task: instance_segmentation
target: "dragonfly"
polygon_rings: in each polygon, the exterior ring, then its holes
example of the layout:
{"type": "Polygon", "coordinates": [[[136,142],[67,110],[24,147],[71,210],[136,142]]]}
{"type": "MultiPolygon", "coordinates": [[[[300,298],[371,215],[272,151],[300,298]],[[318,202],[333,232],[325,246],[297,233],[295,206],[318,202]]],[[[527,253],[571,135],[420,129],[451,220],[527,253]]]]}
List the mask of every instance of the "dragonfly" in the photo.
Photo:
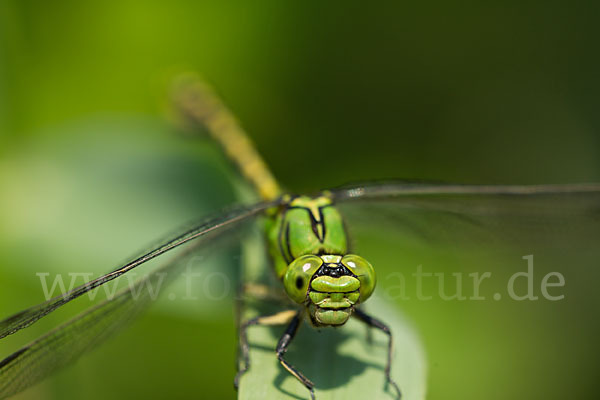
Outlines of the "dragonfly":
{"type": "MultiPolygon", "coordinates": [[[[381,332],[387,337],[387,355],[382,373],[386,384],[397,399],[401,397],[402,389],[392,377],[394,335],[383,315],[367,313],[364,307],[377,287],[376,266],[354,251],[343,209],[348,206],[369,207],[374,222],[379,217],[388,218],[392,209],[406,206],[421,209],[440,209],[465,216],[484,203],[484,211],[499,203],[508,208],[529,212],[540,204],[548,206],[554,211],[565,207],[581,216],[595,219],[600,201],[600,184],[536,185],[475,185],[393,182],[375,182],[325,190],[311,195],[287,193],[275,178],[236,119],[209,87],[200,80],[189,78],[179,80],[174,91],[174,101],[184,120],[208,132],[260,198],[258,202],[236,206],[209,217],[197,226],[177,234],[115,269],[61,295],[19,312],[0,321],[0,340],[30,326],[62,306],[160,256],[177,248],[186,247],[179,255],[136,284],[137,289],[167,273],[169,281],[181,273],[185,258],[228,236],[246,224],[262,219],[261,231],[268,245],[272,274],[280,284],[268,287],[261,283],[247,282],[240,287],[241,296],[269,299],[285,297],[280,311],[239,321],[239,369],[234,379],[236,387],[252,367],[248,332],[257,326],[284,326],[273,354],[283,369],[303,385],[312,400],[316,399],[318,390],[308,372],[299,369],[285,356],[303,322],[314,328],[343,327],[351,318],[381,332]],[[449,198],[461,199],[457,202],[447,202],[449,198]]],[[[151,302],[149,294],[135,297],[129,287],[112,298],[91,308],[11,354],[0,362],[0,398],[10,397],[39,382],[58,369],[68,365],[117,332],[124,324],[139,315],[151,302]]]]}

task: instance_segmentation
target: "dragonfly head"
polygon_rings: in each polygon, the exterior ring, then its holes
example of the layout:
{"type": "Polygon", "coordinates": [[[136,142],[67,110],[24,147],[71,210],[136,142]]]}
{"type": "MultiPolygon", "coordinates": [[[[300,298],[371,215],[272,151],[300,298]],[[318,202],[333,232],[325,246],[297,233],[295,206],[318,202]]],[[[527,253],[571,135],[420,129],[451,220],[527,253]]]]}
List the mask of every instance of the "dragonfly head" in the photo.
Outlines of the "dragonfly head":
{"type": "Polygon", "coordinates": [[[374,269],[368,261],[357,255],[349,254],[344,256],[338,255],[305,255],[297,258],[289,265],[283,280],[284,285],[287,295],[298,304],[303,304],[307,306],[313,322],[319,325],[343,325],[351,315],[355,305],[365,301],[372,294],[376,282],[374,269]]]}

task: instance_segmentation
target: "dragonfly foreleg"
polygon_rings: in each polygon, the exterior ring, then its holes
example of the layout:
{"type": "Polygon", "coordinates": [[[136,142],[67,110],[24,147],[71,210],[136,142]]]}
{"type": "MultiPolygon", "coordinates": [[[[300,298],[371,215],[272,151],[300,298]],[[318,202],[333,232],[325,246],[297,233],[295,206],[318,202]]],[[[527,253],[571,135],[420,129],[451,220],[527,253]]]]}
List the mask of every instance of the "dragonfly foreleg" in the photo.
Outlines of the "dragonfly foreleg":
{"type": "Polygon", "coordinates": [[[399,400],[401,396],[401,392],[398,386],[395,382],[391,377],[391,366],[393,350],[393,340],[391,331],[389,327],[384,323],[370,316],[358,309],[356,309],[353,315],[366,324],[371,327],[377,328],[383,332],[388,336],[388,341],[387,360],[385,370],[385,374],[387,382],[392,385],[397,393],[397,397],[399,400]]]}
{"type": "Polygon", "coordinates": [[[249,300],[256,300],[281,304],[282,303],[289,303],[289,299],[282,291],[274,289],[273,287],[259,283],[246,283],[238,286],[237,293],[235,299],[235,321],[237,329],[239,330],[241,326],[241,321],[244,308],[244,301],[249,300]]]}
{"type": "Polygon", "coordinates": [[[283,302],[289,302],[289,299],[282,290],[278,290],[271,286],[259,283],[246,283],[240,286],[240,290],[238,293],[239,298],[243,298],[245,297],[264,301],[283,302]]]}
{"type": "Polygon", "coordinates": [[[292,365],[284,359],[284,355],[290,343],[294,337],[299,327],[301,321],[300,316],[300,312],[298,312],[291,321],[279,341],[276,349],[277,357],[284,368],[301,382],[310,392],[311,399],[315,400],[314,388],[314,384],[292,365]]]}
{"type": "Polygon", "coordinates": [[[288,323],[298,317],[298,311],[294,310],[285,310],[272,315],[256,317],[246,321],[239,327],[239,347],[243,364],[238,371],[234,380],[234,385],[237,389],[239,385],[239,381],[242,375],[248,370],[250,366],[249,347],[247,335],[247,330],[250,326],[263,325],[283,325],[288,323]]]}

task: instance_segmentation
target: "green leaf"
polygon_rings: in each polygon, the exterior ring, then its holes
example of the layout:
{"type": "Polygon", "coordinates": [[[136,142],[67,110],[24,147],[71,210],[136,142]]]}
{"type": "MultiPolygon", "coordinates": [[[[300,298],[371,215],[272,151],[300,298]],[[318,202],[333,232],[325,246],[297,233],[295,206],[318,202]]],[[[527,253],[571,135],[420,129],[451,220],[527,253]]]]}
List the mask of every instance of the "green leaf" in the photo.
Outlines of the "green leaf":
{"type": "MultiPolygon", "coordinates": [[[[374,330],[372,344],[367,341],[367,328],[359,321],[352,319],[341,328],[314,329],[305,323],[300,329],[286,354],[287,359],[315,383],[315,392],[318,400],[336,399],[395,399],[395,394],[392,387],[386,388],[384,373],[387,347],[387,336],[374,330]]],[[[251,365],[250,370],[241,378],[238,399],[304,399],[309,398],[308,390],[279,364],[274,351],[280,334],[285,329],[281,327],[253,327],[249,334],[251,365]]],[[[423,348],[415,331],[399,313],[380,299],[369,299],[370,311],[391,326],[395,342],[392,376],[402,390],[402,400],[425,399],[426,364],[423,348]]]]}
{"type": "MultiPolygon", "coordinates": [[[[386,384],[384,372],[387,354],[387,336],[374,328],[370,334],[368,327],[352,317],[343,327],[316,329],[304,321],[286,353],[286,359],[315,384],[315,392],[317,400],[340,399],[395,399],[396,395],[393,388],[386,384]]],[[[277,343],[284,330],[285,326],[254,326],[249,328],[248,335],[250,347],[250,368],[240,380],[238,399],[310,399],[308,390],[281,366],[275,354],[277,343]]],[[[391,305],[375,295],[367,302],[365,311],[389,325],[394,339],[392,375],[402,392],[402,400],[417,400],[426,398],[426,362],[424,349],[413,326],[391,305]]],[[[251,240],[244,244],[246,263],[246,278],[255,281],[269,279],[263,267],[268,265],[260,246],[251,240]]],[[[249,303],[243,317],[248,318],[256,314],[274,313],[286,306],[266,306],[258,302],[249,303]]]]}

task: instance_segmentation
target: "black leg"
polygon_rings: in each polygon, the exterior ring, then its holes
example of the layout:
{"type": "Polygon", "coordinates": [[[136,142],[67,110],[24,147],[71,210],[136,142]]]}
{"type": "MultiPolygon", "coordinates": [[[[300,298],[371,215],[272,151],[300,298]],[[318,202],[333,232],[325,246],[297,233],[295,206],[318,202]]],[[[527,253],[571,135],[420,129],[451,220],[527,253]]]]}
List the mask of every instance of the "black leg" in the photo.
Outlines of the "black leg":
{"type": "Polygon", "coordinates": [[[387,382],[392,385],[397,393],[397,398],[400,399],[401,395],[401,391],[395,382],[391,379],[391,367],[393,348],[393,343],[392,334],[388,326],[382,322],[370,316],[358,309],[355,309],[354,316],[371,327],[375,327],[383,332],[388,335],[388,348],[387,361],[385,370],[385,374],[387,382]]]}
{"type": "Polygon", "coordinates": [[[292,365],[284,359],[284,355],[286,352],[288,347],[295,335],[299,327],[300,321],[300,312],[291,321],[283,335],[280,339],[276,349],[277,357],[284,368],[301,382],[309,391],[312,400],[315,400],[314,388],[314,384],[292,365]]]}
{"type": "Polygon", "coordinates": [[[247,330],[250,326],[259,325],[282,325],[294,320],[294,319],[298,317],[298,312],[295,310],[287,310],[272,315],[255,317],[241,324],[239,328],[239,348],[243,364],[239,369],[234,380],[234,385],[237,390],[241,376],[248,370],[250,366],[249,347],[247,335],[247,330]]]}

